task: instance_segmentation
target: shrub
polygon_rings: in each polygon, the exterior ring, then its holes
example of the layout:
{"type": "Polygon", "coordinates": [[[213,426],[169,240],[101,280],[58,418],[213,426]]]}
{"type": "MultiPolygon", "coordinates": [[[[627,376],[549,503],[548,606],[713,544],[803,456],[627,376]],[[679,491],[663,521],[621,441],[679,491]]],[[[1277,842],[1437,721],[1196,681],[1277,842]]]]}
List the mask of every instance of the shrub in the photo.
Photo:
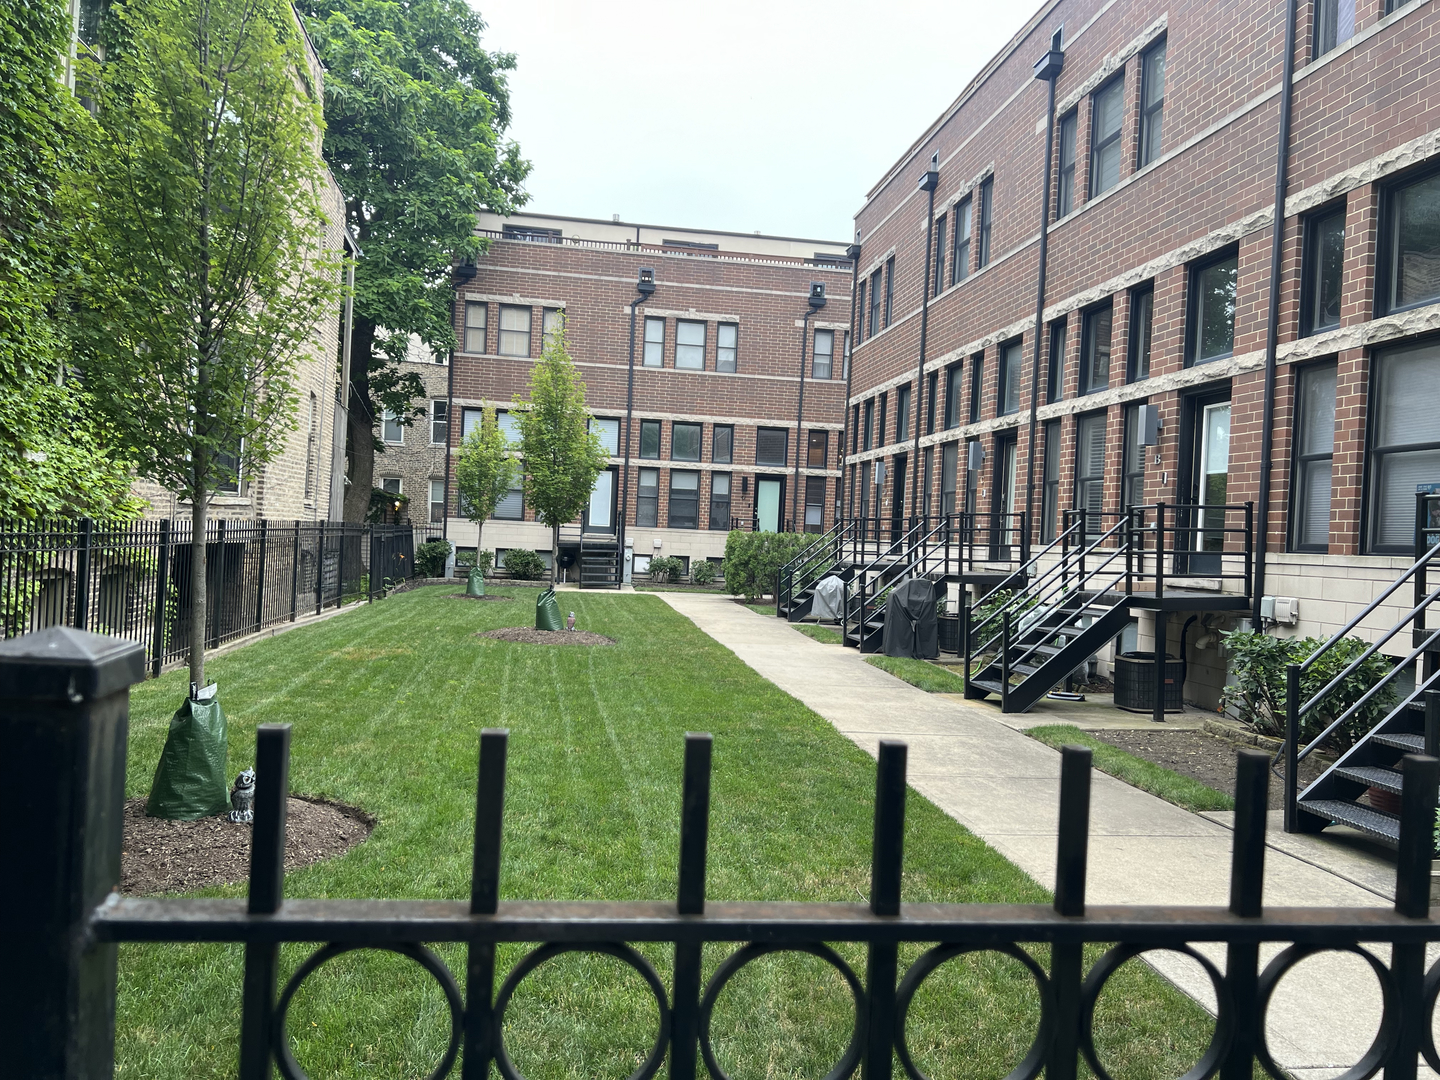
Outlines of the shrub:
{"type": "Polygon", "coordinates": [[[729,533],[727,540],[723,574],[729,592],[733,595],[744,595],[747,600],[754,601],[775,589],[777,573],[783,564],[793,558],[815,538],[805,533],[748,532],[737,530],[729,533]]]}
{"type": "Polygon", "coordinates": [[[709,586],[715,582],[717,575],[717,566],[709,560],[696,563],[692,566],[691,582],[699,586],[709,586]]]}
{"type": "Polygon", "coordinates": [[[474,549],[457,549],[456,558],[456,563],[457,571],[461,572],[461,576],[465,576],[468,571],[476,565],[476,553],[474,549]]]}
{"type": "MultiPolygon", "coordinates": [[[[974,606],[971,612],[970,625],[976,627],[999,611],[1015,597],[1014,590],[1002,589],[986,597],[984,601],[974,606]]],[[[1022,612],[1035,605],[1037,598],[1031,597],[1013,605],[1009,609],[1013,623],[1022,612]]],[[[986,628],[985,634],[999,633],[1002,625],[998,621],[986,628]]]]}
{"type": "Polygon", "coordinates": [[[415,551],[415,566],[418,575],[427,578],[437,578],[443,575],[448,558],[453,549],[450,543],[443,539],[433,539],[419,546],[415,551]]]}
{"type": "MultiPolygon", "coordinates": [[[[1322,638],[1284,639],[1248,631],[1234,631],[1222,634],[1234,683],[1223,690],[1220,707],[1263,734],[1284,737],[1286,726],[1286,669],[1289,664],[1303,662],[1325,642],[1322,638]]],[[[1301,720],[1301,738],[1309,742],[1391,671],[1390,663],[1378,653],[1366,660],[1301,720]]],[[[1301,701],[1309,701],[1368,647],[1366,641],[1353,637],[1341,640],[1301,677],[1301,701]]],[[[1343,751],[1374,726],[1393,707],[1396,697],[1392,684],[1373,698],[1329,738],[1337,749],[1343,751]]]]}
{"type": "Polygon", "coordinates": [[[663,583],[676,583],[684,573],[684,564],[679,558],[668,556],[656,556],[651,559],[648,573],[652,582],[663,583]]]}
{"type": "Polygon", "coordinates": [[[543,559],[536,552],[526,549],[511,549],[505,552],[505,569],[513,577],[520,580],[538,580],[543,577],[546,571],[543,559]]]}

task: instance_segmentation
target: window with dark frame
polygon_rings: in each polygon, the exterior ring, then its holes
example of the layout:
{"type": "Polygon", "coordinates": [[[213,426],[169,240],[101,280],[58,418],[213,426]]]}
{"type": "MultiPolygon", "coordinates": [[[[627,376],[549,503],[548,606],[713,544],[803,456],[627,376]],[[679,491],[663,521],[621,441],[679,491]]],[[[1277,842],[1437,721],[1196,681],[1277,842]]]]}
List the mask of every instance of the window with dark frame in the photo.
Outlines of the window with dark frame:
{"type": "Polygon", "coordinates": [[[875,337],[883,327],[881,322],[884,297],[882,289],[883,268],[877,268],[871,276],[870,283],[871,296],[869,338],[875,337]]]}
{"type": "Polygon", "coordinates": [[[858,283],[856,314],[856,322],[857,342],[863,342],[867,339],[866,326],[867,306],[866,302],[867,280],[862,277],[858,283]]]}
{"type": "Polygon", "coordinates": [[[972,200],[968,197],[956,205],[954,213],[955,225],[951,263],[951,285],[963,280],[969,275],[970,252],[972,225],[972,200]]]}
{"type": "Polygon", "coordinates": [[[672,451],[671,460],[697,462],[701,460],[701,449],[703,425],[698,423],[673,422],[672,427],[672,451]]]}
{"type": "Polygon", "coordinates": [[[921,452],[922,470],[922,485],[921,504],[918,510],[919,515],[927,517],[933,513],[933,487],[934,447],[923,447],[921,452]]]}
{"type": "Polygon", "coordinates": [[[1050,324],[1047,371],[1046,402],[1051,403],[1062,400],[1064,389],[1064,364],[1067,336],[1067,321],[1062,319],[1050,324]]]}
{"type": "Polygon", "coordinates": [[[941,458],[941,479],[940,512],[941,516],[949,516],[956,513],[956,499],[959,451],[960,444],[957,440],[943,444],[941,458]]]}
{"type": "Polygon", "coordinates": [[[1128,337],[1127,382],[1134,382],[1148,378],[1150,374],[1153,325],[1153,311],[1154,291],[1152,286],[1132,291],[1130,301],[1130,329],[1128,337]]]}
{"type": "Polygon", "coordinates": [[[661,317],[653,317],[647,316],[644,321],[643,367],[663,368],[663,361],[665,337],[665,319],[661,317]]]}
{"type": "Polygon", "coordinates": [[[1113,323],[1113,304],[1107,303],[1101,307],[1094,308],[1084,313],[1082,324],[1081,354],[1079,378],[1079,393],[1083,395],[1106,389],[1109,385],[1113,323]]]}
{"type": "Polygon", "coordinates": [[[675,368],[687,370],[704,370],[706,339],[706,323],[701,321],[676,320],[676,339],[675,368]]]}
{"type": "Polygon", "coordinates": [[[825,430],[812,430],[808,432],[807,461],[807,468],[823,469],[827,466],[828,454],[828,440],[829,432],[825,430]]]}
{"type": "Polygon", "coordinates": [[[945,214],[941,214],[937,219],[935,225],[933,278],[931,285],[931,293],[932,297],[938,296],[944,286],[945,247],[946,239],[947,218],[945,214]]]}
{"type": "Polygon", "coordinates": [[[429,484],[430,506],[430,515],[429,519],[431,523],[443,523],[445,516],[445,483],[443,479],[439,480],[432,479],[429,484]]]}
{"type": "Polygon", "coordinates": [[[636,516],[636,525],[642,527],[658,527],[658,502],[659,470],[654,468],[640,468],[638,472],[638,482],[636,516]]]}
{"type": "Polygon", "coordinates": [[[617,418],[602,418],[598,417],[591,420],[589,427],[600,439],[602,449],[608,456],[615,457],[619,455],[619,439],[621,420],[617,418]]]}
{"type": "Polygon", "coordinates": [[[868,452],[873,446],[873,423],[875,399],[871,398],[864,402],[863,410],[862,443],[861,449],[868,452]]]}
{"type": "Polygon", "coordinates": [[[876,446],[882,446],[886,444],[887,434],[888,392],[879,394],[878,403],[878,412],[876,428],[876,446]]]}
{"type": "Polygon", "coordinates": [[[1041,513],[1041,541],[1047,544],[1058,537],[1059,485],[1062,422],[1056,419],[1044,422],[1043,431],[1044,443],[1043,452],[1041,513]]]}
{"type": "Polygon", "coordinates": [[[993,209],[993,177],[984,180],[980,186],[979,196],[980,200],[977,255],[976,263],[977,269],[989,264],[991,257],[991,244],[993,209]]]}
{"type": "Polygon", "coordinates": [[[843,369],[841,378],[849,380],[851,349],[851,335],[849,329],[843,332],[843,346],[842,361],[843,369]]]}
{"type": "Polygon", "coordinates": [[[729,464],[733,462],[733,425],[722,425],[716,424],[713,429],[712,442],[712,463],[729,464]]]}
{"type": "Polygon", "coordinates": [[[969,404],[969,422],[973,423],[978,421],[981,417],[983,380],[984,354],[979,352],[972,357],[969,404]]]}
{"type": "Polygon", "coordinates": [[[1304,286],[1301,305],[1302,326],[1304,334],[1314,334],[1340,326],[1343,278],[1345,224],[1346,210],[1341,208],[1310,218],[1305,224],[1303,266],[1304,286]]]}
{"type": "Polygon", "coordinates": [[[860,408],[859,404],[852,405],[850,429],[850,454],[858,453],[859,447],[860,415],[860,408]]]}
{"type": "Polygon", "coordinates": [[[893,255],[886,261],[885,270],[884,324],[887,328],[891,324],[893,316],[893,299],[895,259],[893,255]]]}
{"type": "Polygon", "coordinates": [[[1140,409],[1144,402],[1131,402],[1126,404],[1124,412],[1121,489],[1121,511],[1144,505],[1145,447],[1139,445],[1140,431],[1140,409]]]}
{"type": "Polygon", "coordinates": [[[690,471],[670,470],[670,494],[668,504],[667,528],[698,529],[699,471],[690,471]]]}
{"type": "Polygon", "coordinates": [[[943,417],[943,425],[946,430],[959,426],[961,420],[962,364],[949,365],[945,370],[945,405],[943,417]]]}
{"type": "Polygon", "coordinates": [[[834,330],[820,329],[815,331],[814,343],[812,357],[812,368],[811,377],[815,379],[831,379],[833,374],[834,330]]]}
{"type": "Polygon", "coordinates": [[[661,440],[661,422],[657,420],[640,420],[640,440],[639,457],[649,459],[656,459],[660,458],[661,440]]]}
{"type": "Polygon", "coordinates": [[[936,401],[939,381],[939,371],[928,373],[926,387],[926,411],[925,434],[932,434],[935,430],[937,407],[936,401]]]}
{"type": "Polygon", "coordinates": [[[486,338],[488,303],[482,302],[466,301],[465,306],[465,326],[464,351],[468,353],[484,353],[486,349],[486,338]]]}
{"type": "Polygon", "coordinates": [[[731,509],[731,473],[711,473],[709,529],[713,531],[728,531],[730,527],[731,509]]]}
{"type": "Polygon", "coordinates": [[[499,355],[505,356],[529,357],[531,353],[531,333],[532,311],[531,307],[500,305],[499,355]]]}
{"type": "Polygon", "coordinates": [[[1141,55],[1141,90],[1138,165],[1144,167],[1161,156],[1165,85],[1167,42],[1163,38],[1141,55]]]}
{"type": "Polygon", "coordinates": [[[1382,233],[1385,249],[1377,291],[1382,298],[1381,308],[1388,313],[1440,300],[1440,171],[1421,178],[1386,190],[1384,198],[1385,224],[1382,233]]]}
{"type": "Polygon", "coordinates": [[[720,323],[717,327],[717,346],[716,371],[734,374],[737,370],[738,336],[738,325],[731,323],[720,323]]]}
{"type": "Polygon", "coordinates": [[[503,520],[524,520],[524,509],[523,490],[517,478],[515,483],[497,503],[491,518],[503,520]]]}
{"type": "Polygon", "coordinates": [[[547,307],[542,309],[542,349],[548,345],[561,334],[561,328],[563,324],[563,309],[547,307]]]}
{"type": "Polygon", "coordinates": [[[825,476],[806,476],[805,481],[804,512],[804,532],[821,534],[824,530],[824,504],[827,485],[825,476]]]}
{"type": "Polygon", "coordinates": [[[1440,344],[1433,340],[1375,352],[1371,363],[1369,422],[1371,447],[1366,457],[1369,498],[1366,532],[1369,552],[1379,554],[1410,554],[1415,546],[1416,492],[1440,483],[1440,411],[1434,404],[1440,397],[1440,344]]]}
{"type": "Polygon", "coordinates": [[[1232,250],[1218,257],[1196,265],[1191,271],[1190,326],[1187,353],[1187,365],[1194,365],[1229,356],[1233,351],[1238,255],[1232,250]]]}
{"type": "Polygon", "coordinates": [[[1023,372],[1023,339],[1017,339],[1001,346],[998,357],[997,404],[997,416],[1010,414],[1020,411],[1020,402],[1021,377],[1023,372]]]}
{"type": "Polygon", "coordinates": [[[1075,203],[1076,138],[1078,112],[1073,111],[1059,121],[1058,173],[1056,214],[1057,219],[1062,218],[1074,211],[1075,203]]]}
{"type": "Polygon", "coordinates": [[[756,464],[766,466],[786,466],[788,459],[788,430],[777,428],[757,428],[756,464]]]}
{"type": "Polygon", "coordinates": [[[1356,0],[1316,0],[1315,7],[1314,47],[1313,58],[1317,59],[1354,36],[1356,17],[1356,0]]]}
{"type": "Polygon", "coordinates": [[[449,401],[437,399],[431,401],[431,435],[430,440],[432,445],[445,445],[449,440],[449,401]]]}
{"type": "Polygon", "coordinates": [[[1080,417],[1077,422],[1076,461],[1076,495],[1075,506],[1096,516],[1090,531],[1101,532],[1099,515],[1103,511],[1105,448],[1107,415],[1102,412],[1080,417]]]}
{"type": "Polygon", "coordinates": [[[1119,181],[1121,146],[1121,134],[1124,100],[1124,81],[1123,74],[1092,95],[1091,108],[1092,113],[1089,196],[1093,198],[1115,186],[1119,181]]]}
{"type": "Polygon", "coordinates": [[[896,403],[896,443],[902,443],[908,440],[910,436],[909,430],[912,395],[911,387],[907,384],[898,389],[896,403]]]}
{"type": "Polygon", "coordinates": [[[1291,547],[1295,551],[1328,552],[1336,411],[1337,363],[1332,361],[1299,369],[1294,402],[1295,427],[1291,517],[1291,547]]]}

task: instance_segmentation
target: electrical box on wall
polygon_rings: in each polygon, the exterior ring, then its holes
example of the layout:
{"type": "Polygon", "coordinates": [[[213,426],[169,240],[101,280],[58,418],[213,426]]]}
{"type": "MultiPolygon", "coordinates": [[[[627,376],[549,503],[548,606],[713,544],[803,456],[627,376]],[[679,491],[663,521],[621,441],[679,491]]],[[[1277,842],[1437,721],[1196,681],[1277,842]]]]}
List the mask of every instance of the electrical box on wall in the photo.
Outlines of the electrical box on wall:
{"type": "Polygon", "coordinates": [[[1294,598],[1264,596],[1261,600],[1260,612],[1262,619],[1269,619],[1280,625],[1295,625],[1298,621],[1298,600],[1294,598]]]}

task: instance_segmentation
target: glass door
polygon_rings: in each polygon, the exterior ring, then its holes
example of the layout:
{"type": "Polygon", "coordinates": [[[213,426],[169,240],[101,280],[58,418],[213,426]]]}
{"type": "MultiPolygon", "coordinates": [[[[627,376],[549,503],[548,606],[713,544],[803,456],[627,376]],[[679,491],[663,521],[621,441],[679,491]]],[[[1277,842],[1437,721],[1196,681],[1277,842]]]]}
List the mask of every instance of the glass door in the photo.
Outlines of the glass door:
{"type": "Polygon", "coordinates": [[[899,540],[904,532],[904,513],[907,473],[907,459],[902,456],[896,458],[894,464],[894,476],[892,492],[890,534],[892,542],[899,540]]]}
{"type": "Polygon", "coordinates": [[[1202,406],[1197,417],[1199,449],[1196,466],[1196,501],[1198,505],[1198,530],[1195,534],[1194,549],[1196,553],[1191,560],[1191,572],[1197,574],[1218,574],[1221,570],[1221,554],[1224,549],[1225,506],[1227,501],[1231,404],[1227,401],[1202,406]]]}
{"type": "Polygon", "coordinates": [[[614,498],[616,475],[616,469],[605,469],[598,474],[593,488],[583,523],[583,530],[587,532],[600,532],[611,533],[615,532],[614,515],[614,498]]]}
{"type": "Polygon", "coordinates": [[[780,532],[780,510],[783,500],[783,479],[757,478],[756,487],[756,496],[757,530],[764,532],[780,532]]]}
{"type": "Polygon", "coordinates": [[[992,549],[991,558],[998,561],[1008,560],[1011,554],[1010,548],[1018,539],[1013,526],[1016,497],[1016,485],[1017,443],[1014,437],[998,441],[996,451],[994,498],[992,505],[992,549]]]}

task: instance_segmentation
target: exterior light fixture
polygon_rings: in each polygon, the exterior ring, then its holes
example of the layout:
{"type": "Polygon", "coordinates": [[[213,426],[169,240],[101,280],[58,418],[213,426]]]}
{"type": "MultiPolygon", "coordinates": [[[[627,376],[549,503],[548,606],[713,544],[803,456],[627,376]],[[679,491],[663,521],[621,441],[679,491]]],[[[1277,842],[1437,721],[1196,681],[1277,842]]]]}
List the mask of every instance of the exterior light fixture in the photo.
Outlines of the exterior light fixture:
{"type": "Polygon", "coordinates": [[[928,192],[933,192],[938,185],[939,177],[938,150],[932,157],[927,171],[923,174],[919,183],[919,189],[928,192]]]}
{"type": "Polygon", "coordinates": [[[826,305],[825,286],[823,282],[817,282],[811,281],[808,302],[812,311],[817,311],[826,305]]]}
{"type": "Polygon", "coordinates": [[[982,443],[977,440],[971,440],[968,445],[968,457],[967,466],[969,472],[979,472],[983,467],[985,452],[982,443]]]}
{"type": "Polygon", "coordinates": [[[1163,426],[1157,405],[1151,404],[1144,404],[1139,407],[1138,414],[1137,431],[1138,445],[1144,447],[1156,446],[1159,442],[1159,435],[1163,426]]]}
{"type": "Polygon", "coordinates": [[[643,267],[639,271],[639,276],[636,287],[637,291],[647,296],[654,293],[656,285],[654,268],[643,267]]]}

